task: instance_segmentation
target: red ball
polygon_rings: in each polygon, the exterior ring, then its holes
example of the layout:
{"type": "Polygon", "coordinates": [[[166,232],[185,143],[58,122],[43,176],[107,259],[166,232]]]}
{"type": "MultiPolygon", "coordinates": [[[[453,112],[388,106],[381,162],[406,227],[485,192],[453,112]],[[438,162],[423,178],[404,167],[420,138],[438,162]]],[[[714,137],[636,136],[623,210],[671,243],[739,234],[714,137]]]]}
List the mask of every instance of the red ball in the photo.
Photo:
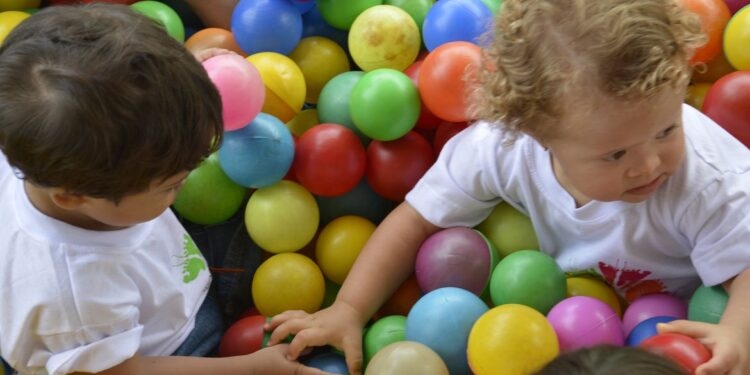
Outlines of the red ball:
{"type": "Polygon", "coordinates": [[[649,351],[670,359],[682,366],[688,373],[693,374],[696,368],[700,365],[708,361],[711,357],[711,352],[702,344],[693,338],[685,335],[674,333],[662,333],[648,338],[642,341],[638,346],[649,351]]]}
{"type": "Polygon", "coordinates": [[[704,113],[715,121],[741,142],[750,148],[750,70],[732,72],[726,75],[715,82],[708,91],[705,97],[702,109],[704,113]]]}
{"type": "Polygon", "coordinates": [[[444,121],[439,124],[436,130],[435,135],[433,141],[433,147],[435,156],[437,157],[441,151],[446,142],[455,135],[462,131],[468,126],[468,122],[459,122],[457,123],[444,121]]]}
{"type": "MultiPolygon", "coordinates": [[[[434,115],[425,105],[424,100],[420,98],[420,113],[415,126],[418,129],[435,129],[441,121],[441,119],[434,115]]],[[[404,72],[412,81],[416,87],[419,87],[418,79],[420,70],[423,60],[417,60],[404,70],[404,72]]]]}
{"type": "Polygon", "coordinates": [[[222,337],[218,351],[219,356],[224,357],[249,354],[253,353],[263,348],[263,344],[265,333],[263,327],[266,322],[266,317],[261,315],[251,315],[240,319],[229,327],[222,337]]]}
{"type": "Polygon", "coordinates": [[[366,155],[365,148],[356,134],[350,129],[342,125],[327,123],[316,125],[304,132],[297,140],[293,167],[297,180],[313,194],[324,197],[330,197],[342,195],[355,187],[365,174],[366,155]]]}
{"type": "Polygon", "coordinates": [[[367,149],[367,157],[368,161],[365,176],[368,183],[375,193],[387,199],[394,201],[402,201],[407,193],[430,167],[434,161],[432,148],[425,138],[414,131],[411,131],[404,136],[393,141],[382,141],[372,140],[367,149]]]}

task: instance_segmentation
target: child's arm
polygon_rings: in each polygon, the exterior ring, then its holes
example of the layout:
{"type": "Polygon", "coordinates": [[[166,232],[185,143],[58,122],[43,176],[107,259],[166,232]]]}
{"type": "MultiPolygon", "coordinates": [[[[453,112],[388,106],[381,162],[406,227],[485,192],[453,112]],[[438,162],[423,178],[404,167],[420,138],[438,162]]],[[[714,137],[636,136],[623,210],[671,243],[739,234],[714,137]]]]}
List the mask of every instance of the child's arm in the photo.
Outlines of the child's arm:
{"type": "Polygon", "coordinates": [[[362,327],[397,288],[414,271],[414,263],[419,246],[431,234],[440,229],[427,221],[408,203],[402,203],[380,224],[365,246],[348,275],[333,305],[311,315],[298,311],[291,311],[280,314],[273,318],[267,328],[274,331],[269,344],[277,343],[290,334],[296,335],[289,347],[290,358],[297,358],[306,347],[330,344],[344,351],[349,369],[351,375],[361,374],[362,368],[362,327]]]}

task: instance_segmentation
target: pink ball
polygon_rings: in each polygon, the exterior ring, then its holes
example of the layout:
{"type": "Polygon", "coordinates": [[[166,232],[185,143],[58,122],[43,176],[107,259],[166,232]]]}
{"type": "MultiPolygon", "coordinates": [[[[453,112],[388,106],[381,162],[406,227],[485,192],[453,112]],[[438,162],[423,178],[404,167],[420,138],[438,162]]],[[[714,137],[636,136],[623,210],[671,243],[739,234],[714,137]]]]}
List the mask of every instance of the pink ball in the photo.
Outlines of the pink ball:
{"type": "Polygon", "coordinates": [[[209,76],[219,92],[222,101],[224,128],[227,132],[238,129],[249,124],[261,110],[265,99],[265,88],[260,74],[255,66],[244,58],[236,54],[222,54],[210,58],[204,61],[203,65],[209,76]]]}
{"type": "Polygon", "coordinates": [[[556,332],[561,351],[567,351],[602,344],[606,344],[620,346],[624,345],[625,337],[621,321],[613,309],[606,303],[596,298],[585,296],[573,296],[565,299],[556,304],[549,312],[547,316],[548,320],[556,332]]]}
{"type": "Polygon", "coordinates": [[[687,304],[680,299],[674,296],[666,294],[649,294],[640,297],[634,300],[625,311],[623,315],[623,326],[625,334],[628,335],[634,327],[643,321],[656,316],[671,317],[678,319],[687,319],[687,304]]]}

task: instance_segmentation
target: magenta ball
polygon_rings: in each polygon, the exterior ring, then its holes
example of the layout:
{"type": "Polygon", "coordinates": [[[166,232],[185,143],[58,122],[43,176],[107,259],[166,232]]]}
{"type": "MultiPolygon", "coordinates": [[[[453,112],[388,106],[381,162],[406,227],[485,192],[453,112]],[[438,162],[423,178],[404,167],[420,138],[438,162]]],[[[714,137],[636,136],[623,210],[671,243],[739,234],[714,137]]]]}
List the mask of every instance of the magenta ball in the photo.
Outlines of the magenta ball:
{"type": "Polygon", "coordinates": [[[644,320],[654,317],[659,316],[673,317],[677,319],[687,319],[687,303],[674,296],[666,294],[650,294],[639,297],[632,302],[625,311],[623,315],[623,326],[625,334],[628,335],[634,327],[644,320]]]}
{"type": "Polygon", "coordinates": [[[730,15],[735,13],[740,9],[747,5],[750,5],[750,0],[724,0],[726,4],[730,11],[730,15]]]}
{"type": "Polygon", "coordinates": [[[606,344],[620,346],[624,345],[625,337],[622,324],[616,312],[606,303],[596,298],[585,296],[574,296],[565,299],[556,304],[548,313],[547,317],[556,332],[561,351],[567,351],[602,344],[606,344]]]}
{"type": "Polygon", "coordinates": [[[258,114],[261,110],[265,99],[265,88],[260,74],[256,67],[244,58],[236,54],[222,54],[210,58],[204,61],[203,65],[208,75],[220,94],[223,112],[224,130],[229,131],[241,128],[249,124],[258,114]]]}
{"type": "Polygon", "coordinates": [[[415,266],[415,275],[421,290],[426,293],[442,287],[455,287],[464,289],[478,295],[482,293],[486,286],[492,271],[493,262],[491,254],[491,249],[482,235],[475,230],[465,227],[454,227],[441,230],[428,237],[419,248],[415,266]]]}

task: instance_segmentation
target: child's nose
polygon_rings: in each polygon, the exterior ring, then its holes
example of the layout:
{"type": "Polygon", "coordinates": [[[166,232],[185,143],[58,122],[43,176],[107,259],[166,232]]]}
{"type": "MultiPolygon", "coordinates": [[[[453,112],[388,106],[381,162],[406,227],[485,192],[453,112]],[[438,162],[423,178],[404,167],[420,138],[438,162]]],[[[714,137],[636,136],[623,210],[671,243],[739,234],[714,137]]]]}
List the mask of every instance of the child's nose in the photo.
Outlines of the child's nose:
{"type": "Polygon", "coordinates": [[[648,176],[652,176],[661,163],[661,158],[658,153],[644,153],[641,157],[637,158],[628,170],[628,177],[637,177],[645,175],[648,176]]]}

